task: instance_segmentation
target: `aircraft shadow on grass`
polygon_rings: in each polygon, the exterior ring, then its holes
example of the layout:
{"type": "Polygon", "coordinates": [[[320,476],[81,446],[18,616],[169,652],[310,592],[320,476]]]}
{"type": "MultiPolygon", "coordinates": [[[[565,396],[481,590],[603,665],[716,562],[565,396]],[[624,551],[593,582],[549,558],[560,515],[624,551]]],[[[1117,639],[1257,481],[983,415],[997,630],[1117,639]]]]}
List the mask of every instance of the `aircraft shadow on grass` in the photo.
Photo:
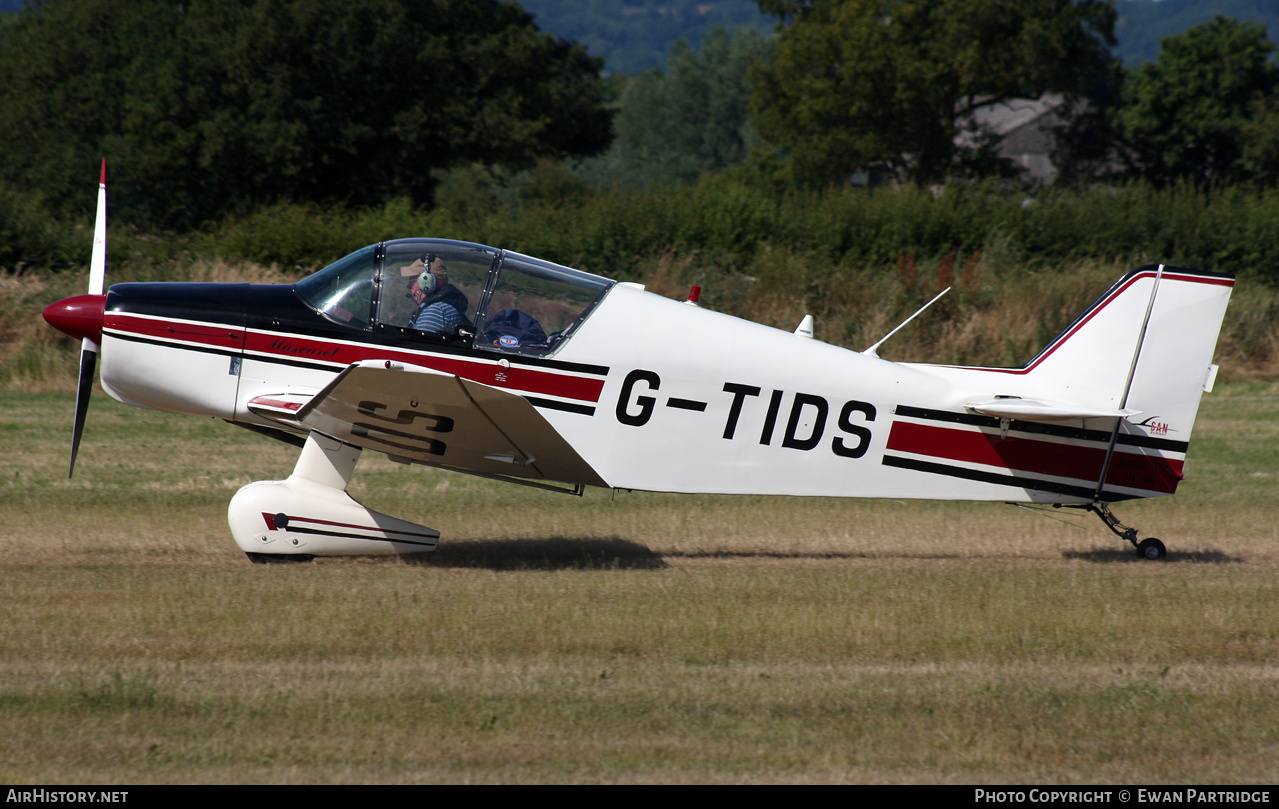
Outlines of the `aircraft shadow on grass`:
{"type": "MultiPolygon", "coordinates": [[[[668,560],[733,561],[832,561],[867,561],[891,559],[948,560],[963,558],[960,554],[927,553],[923,554],[905,553],[886,554],[853,551],[839,552],[736,551],[730,550],[680,551],[655,552],[642,543],[617,537],[550,537],[537,539],[498,539],[456,542],[428,554],[402,556],[403,563],[434,567],[475,568],[495,570],[604,570],[655,570],[668,568],[668,560]]],[[[1115,553],[1115,559],[1138,558],[1129,551],[1115,553]]]]}
{"type": "MultiPolygon", "coordinates": [[[[1061,556],[1065,559],[1087,561],[1099,563],[1119,563],[1136,562],[1143,561],[1129,550],[1105,548],[1087,551],[1064,551],[1061,556]]],[[[1243,564],[1246,560],[1242,557],[1215,550],[1189,551],[1166,555],[1166,562],[1173,563],[1228,564],[1243,564]]]]}
{"type": "MultiPolygon", "coordinates": [[[[655,570],[668,568],[668,559],[723,561],[741,560],[824,561],[851,561],[889,558],[882,554],[857,552],[804,553],[769,551],[738,551],[724,550],[655,552],[642,543],[617,537],[549,537],[545,538],[494,539],[451,543],[431,553],[400,557],[403,563],[433,567],[472,568],[495,570],[655,570]]],[[[957,557],[946,554],[912,555],[908,558],[925,559],[948,559],[957,557]]],[[[905,558],[899,554],[892,554],[890,558],[905,558]]]]}
{"type": "Polygon", "coordinates": [[[668,567],[661,555],[640,543],[616,537],[549,537],[545,538],[518,538],[455,542],[442,547],[431,554],[420,554],[402,557],[406,563],[432,567],[475,568],[494,570],[652,570],[668,567]]]}
{"type": "MultiPolygon", "coordinates": [[[[844,552],[804,553],[777,551],[740,551],[722,550],[657,552],[642,543],[618,537],[545,537],[541,538],[507,538],[454,542],[431,553],[379,558],[382,562],[430,567],[483,569],[496,571],[529,570],[658,570],[667,568],[669,559],[721,561],[865,561],[890,559],[949,560],[962,558],[961,554],[888,554],[851,551],[844,552]]],[[[1130,550],[1104,548],[1085,551],[1064,551],[1061,558],[1105,564],[1138,562],[1142,559],[1130,550]]],[[[1216,550],[1175,553],[1166,557],[1170,562],[1198,564],[1243,564],[1247,559],[1216,550]]]]}

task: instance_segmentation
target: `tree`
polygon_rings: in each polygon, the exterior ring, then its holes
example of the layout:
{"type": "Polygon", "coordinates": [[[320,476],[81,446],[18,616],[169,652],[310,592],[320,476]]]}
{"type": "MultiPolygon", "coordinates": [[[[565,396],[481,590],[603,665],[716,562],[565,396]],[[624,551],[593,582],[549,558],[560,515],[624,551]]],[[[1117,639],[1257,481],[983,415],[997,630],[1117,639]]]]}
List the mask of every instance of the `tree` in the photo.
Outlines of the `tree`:
{"type": "Polygon", "coordinates": [[[1242,167],[1250,178],[1261,183],[1274,185],[1279,179],[1279,88],[1269,95],[1255,101],[1250,107],[1250,118],[1241,126],[1242,154],[1242,167]]]}
{"type": "Polygon", "coordinates": [[[761,7],[785,20],[776,61],[754,71],[755,91],[751,102],[761,136],[782,156],[793,179],[819,184],[842,180],[857,170],[876,171],[921,184],[935,182],[965,164],[979,165],[991,146],[978,136],[967,146],[956,146],[956,137],[977,109],[1015,98],[1036,98],[1049,91],[1077,97],[1095,85],[1115,81],[1117,66],[1106,47],[1113,44],[1114,8],[1107,2],[1088,0],[761,0],[761,7]]]}
{"type": "Polygon", "coordinates": [[[615,129],[618,136],[607,155],[583,167],[583,174],[591,179],[636,184],[662,181],[695,180],[700,173],[746,162],[757,140],[747,114],[751,88],[747,75],[750,65],[771,55],[771,44],[751,28],[740,28],[734,35],[718,28],[703,37],[700,54],[680,39],[672,47],[666,72],[653,70],[628,81],[621,95],[615,129]]]}
{"type": "Polygon", "coordinates": [[[1250,174],[1244,155],[1250,136],[1258,141],[1252,152],[1264,156],[1266,129],[1255,126],[1254,115],[1265,121],[1266,100],[1279,89],[1279,70],[1268,59],[1276,47],[1267,40],[1264,27],[1219,16],[1162,41],[1159,60],[1134,69],[1125,87],[1125,103],[1118,115],[1119,127],[1128,147],[1127,158],[1133,171],[1161,185],[1182,178],[1208,184],[1220,184],[1244,178],[1250,174]]]}
{"type": "Polygon", "coordinates": [[[9,33],[0,61],[0,154],[0,180],[41,189],[56,206],[78,199],[100,156],[110,162],[116,210],[148,223],[186,226],[260,203],[282,199],[367,204],[405,195],[422,204],[432,197],[431,170],[474,160],[522,169],[545,156],[588,155],[603,151],[611,137],[596,61],[579,46],[539,33],[520,6],[495,0],[293,0],[194,0],[181,4],[160,0],[50,0],[24,12],[9,33]]]}

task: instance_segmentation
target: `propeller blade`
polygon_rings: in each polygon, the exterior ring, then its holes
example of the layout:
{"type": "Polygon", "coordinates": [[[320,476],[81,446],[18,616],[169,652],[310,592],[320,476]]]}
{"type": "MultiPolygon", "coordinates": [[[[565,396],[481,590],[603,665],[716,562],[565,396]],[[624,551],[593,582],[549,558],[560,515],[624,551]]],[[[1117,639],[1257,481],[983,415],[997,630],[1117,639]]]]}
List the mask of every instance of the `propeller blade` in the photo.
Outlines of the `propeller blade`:
{"type": "Polygon", "coordinates": [[[107,235],[106,162],[104,158],[102,162],[98,195],[93,246],[91,261],[89,286],[88,293],[98,295],[104,292],[107,235]]]}
{"type": "Polygon", "coordinates": [[[97,346],[86,338],[82,343],[82,347],[75,413],[68,478],[72,477],[89,404],[97,359],[97,346]]]}
{"type": "MultiPolygon", "coordinates": [[[[83,337],[68,478],[72,477],[85,422],[95,373],[98,350],[98,344],[101,340],[101,321],[97,320],[96,342],[88,337],[83,337]]],[[[105,286],[107,207],[106,188],[106,162],[104,158],[101,167],[88,291],[90,295],[101,297],[105,286]]]]}

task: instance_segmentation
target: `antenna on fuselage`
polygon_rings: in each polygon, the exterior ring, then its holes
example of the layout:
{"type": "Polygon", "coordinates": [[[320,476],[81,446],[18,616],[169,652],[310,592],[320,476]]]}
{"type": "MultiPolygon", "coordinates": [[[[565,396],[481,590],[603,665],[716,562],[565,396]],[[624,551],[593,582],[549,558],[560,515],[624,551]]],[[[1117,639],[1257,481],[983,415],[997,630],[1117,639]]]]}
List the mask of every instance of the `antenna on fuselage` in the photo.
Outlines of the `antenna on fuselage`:
{"type": "Polygon", "coordinates": [[[877,349],[898,331],[947,293],[952,289],[948,286],[922,307],[877,342],[861,353],[871,357],[878,358],[877,349]]]}

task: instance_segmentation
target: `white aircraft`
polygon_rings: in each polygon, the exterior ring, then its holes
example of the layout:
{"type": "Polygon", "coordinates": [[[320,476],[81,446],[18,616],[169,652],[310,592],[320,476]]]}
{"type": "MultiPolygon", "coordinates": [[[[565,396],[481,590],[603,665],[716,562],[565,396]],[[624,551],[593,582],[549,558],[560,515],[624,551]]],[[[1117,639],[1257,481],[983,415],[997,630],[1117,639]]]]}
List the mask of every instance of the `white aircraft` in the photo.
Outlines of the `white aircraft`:
{"type": "Polygon", "coordinates": [[[1094,512],[1145,559],[1164,558],[1164,543],[1122,525],[1109,510],[1115,501],[1173,494],[1179,482],[1200,398],[1214,380],[1213,351],[1234,281],[1232,276],[1159,265],[1128,272],[1033,359],[1017,369],[890,363],[870,349],[860,353],[813,340],[811,317],[791,334],[511,251],[444,239],[402,239],[364,247],[295,284],[126,283],[105,290],[105,166],[88,294],[55,303],[43,315],[53,326],[84,341],[71,462],[73,470],[98,351],[103,389],[120,402],[175,413],[219,418],[303,448],[290,477],[243,486],[229,504],[229,523],[235,542],[255,562],[308,560],[316,556],[413,553],[434,549],[440,532],[364,508],[345,491],[363,449],[394,459],[577,494],[587,486],[668,492],[976,500],[1074,507],[1094,512]]]}

